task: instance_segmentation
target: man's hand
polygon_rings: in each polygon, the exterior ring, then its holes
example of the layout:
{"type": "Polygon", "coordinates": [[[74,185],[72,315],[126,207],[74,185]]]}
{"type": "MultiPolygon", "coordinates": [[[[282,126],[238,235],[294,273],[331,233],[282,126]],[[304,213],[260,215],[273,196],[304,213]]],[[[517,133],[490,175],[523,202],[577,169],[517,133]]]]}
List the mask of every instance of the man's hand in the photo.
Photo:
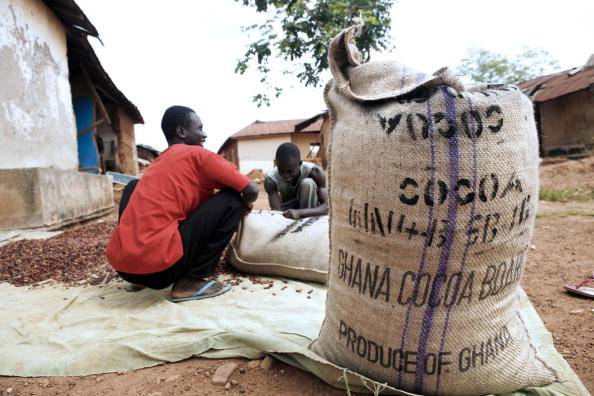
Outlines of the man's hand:
{"type": "Polygon", "coordinates": [[[249,214],[253,210],[254,204],[252,203],[247,203],[247,201],[244,205],[244,209],[242,213],[242,217],[244,217],[249,214]]]}
{"type": "Polygon", "coordinates": [[[297,220],[301,218],[301,214],[300,210],[296,209],[290,209],[283,212],[283,216],[290,219],[297,220]]]}
{"type": "Polygon", "coordinates": [[[259,192],[258,186],[253,182],[251,182],[241,193],[243,199],[246,203],[250,203],[254,202],[258,198],[259,192]]]}

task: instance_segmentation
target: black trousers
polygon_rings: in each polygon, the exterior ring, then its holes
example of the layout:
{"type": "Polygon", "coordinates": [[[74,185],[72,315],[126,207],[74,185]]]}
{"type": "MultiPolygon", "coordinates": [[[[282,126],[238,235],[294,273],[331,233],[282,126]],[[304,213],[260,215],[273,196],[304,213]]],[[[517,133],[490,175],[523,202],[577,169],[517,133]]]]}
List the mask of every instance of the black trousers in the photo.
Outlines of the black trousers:
{"type": "MultiPolygon", "coordinates": [[[[174,283],[181,278],[200,279],[212,275],[221,255],[237,228],[243,211],[245,207],[244,201],[239,193],[229,189],[225,189],[220,191],[193,210],[179,226],[179,230],[182,238],[184,254],[181,259],[170,267],[160,272],[145,274],[132,274],[119,272],[120,276],[127,281],[154,289],[163,289],[174,283]]],[[[119,217],[121,217],[135,188],[138,181],[135,180],[127,184],[123,191],[119,207],[119,217]]]]}

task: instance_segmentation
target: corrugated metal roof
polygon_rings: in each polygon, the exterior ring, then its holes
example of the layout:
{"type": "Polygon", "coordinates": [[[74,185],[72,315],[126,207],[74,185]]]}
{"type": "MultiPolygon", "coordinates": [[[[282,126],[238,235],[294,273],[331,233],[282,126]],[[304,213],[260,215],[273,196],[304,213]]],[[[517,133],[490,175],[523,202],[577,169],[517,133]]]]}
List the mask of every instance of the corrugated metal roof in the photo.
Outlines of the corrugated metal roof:
{"type": "Polygon", "coordinates": [[[70,76],[78,77],[84,75],[79,64],[83,63],[93,83],[96,87],[102,97],[123,106],[131,117],[135,123],[144,123],[142,116],[137,107],[118,89],[102,66],[97,56],[87,38],[88,36],[99,37],[98,31],[89,20],[77,4],[72,0],[43,0],[46,5],[54,12],[67,29],[67,42],[69,69],[70,76]]]}
{"type": "Polygon", "coordinates": [[[142,148],[154,154],[159,155],[161,152],[157,149],[149,145],[143,144],[136,144],[137,147],[142,148]]]}
{"type": "Polygon", "coordinates": [[[519,88],[535,102],[544,102],[562,96],[588,88],[594,84],[594,67],[588,66],[581,68],[576,68],[526,81],[519,84],[519,88]]]}
{"type": "Polygon", "coordinates": [[[232,135],[229,139],[241,139],[284,134],[301,133],[319,133],[322,127],[323,121],[323,113],[316,116],[316,119],[307,125],[301,128],[299,128],[305,122],[312,119],[301,119],[287,120],[269,121],[265,122],[261,121],[256,121],[232,135]]]}

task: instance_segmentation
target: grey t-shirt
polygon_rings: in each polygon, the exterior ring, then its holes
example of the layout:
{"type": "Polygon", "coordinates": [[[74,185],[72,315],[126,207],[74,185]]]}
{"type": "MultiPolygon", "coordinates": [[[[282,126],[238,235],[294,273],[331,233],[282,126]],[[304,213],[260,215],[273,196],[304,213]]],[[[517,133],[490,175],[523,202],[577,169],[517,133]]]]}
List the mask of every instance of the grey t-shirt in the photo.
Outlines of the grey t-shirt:
{"type": "Polygon", "coordinates": [[[297,197],[297,193],[300,185],[302,181],[310,175],[311,171],[316,165],[312,163],[303,161],[301,165],[299,178],[295,182],[294,184],[287,183],[279,174],[277,168],[274,169],[274,171],[267,175],[266,178],[270,178],[276,184],[282,203],[293,200],[297,197]]]}

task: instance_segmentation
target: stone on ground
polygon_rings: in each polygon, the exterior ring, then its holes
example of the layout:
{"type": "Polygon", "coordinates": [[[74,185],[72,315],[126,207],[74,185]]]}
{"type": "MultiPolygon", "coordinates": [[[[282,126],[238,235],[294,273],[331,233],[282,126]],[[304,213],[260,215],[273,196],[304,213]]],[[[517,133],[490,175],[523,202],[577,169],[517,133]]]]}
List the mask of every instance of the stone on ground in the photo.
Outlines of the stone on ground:
{"type": "Polygon", "coordinates": [[[226,385],[229,380],[229,378],[239,366],[235,363],[225,363],[218,367],[215,372],[212,378],[212,383],[216,385],[220,385],[222,386],[226,385]]]}
{"type": "Polygon", "coordinates": [[[260,365],[260,369],[261,368],[264,370],[269,370],[273,367],[274,363],[274,359],[269,355],[268,355],[261,361],[260,365]]]}
{"type": "Polygon", "coordinates": [[[247,367],[251,369],[253,369],[259,367],[261,363],[261,360],[257,359],[258,360],[252,360],[247,363],[247,367]]]}

